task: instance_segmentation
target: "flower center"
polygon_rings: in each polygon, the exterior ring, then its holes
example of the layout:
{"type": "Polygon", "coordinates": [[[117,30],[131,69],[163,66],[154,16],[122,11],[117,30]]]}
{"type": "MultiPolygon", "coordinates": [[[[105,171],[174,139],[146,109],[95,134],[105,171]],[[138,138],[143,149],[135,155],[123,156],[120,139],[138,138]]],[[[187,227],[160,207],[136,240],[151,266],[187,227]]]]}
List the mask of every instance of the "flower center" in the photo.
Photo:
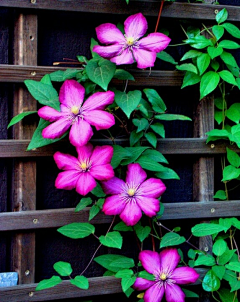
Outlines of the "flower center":
{"type": "Polygon", "coordinates": [[[80,168],[85,171],[87,170],[88,166],[86,162],[82,162],[81,164],[80,162],[80,168]]]}
{"type": "Polygon", "coordinates": [[[134,38],[132,37],[128,37],[126,38],[127,44],[128,46],[132,46],[134,43],[134,38]]]}
{"type": "Polygon", "coordinates": [[[131,188],[129,188],[127,192],[128,195],[130,196],[134,196],[134,195],[136,191],[135,189],[131,188]]]}
{"type": "Polygon", "coordinates": [[[165,281],[167,278],[167,274],[163,273],[161,273],[160,276],[159,276],[162,281],[165,281]]]}
{"type": "Polygon", "coordinates": [[[71,112],[76,115],[78,114],[80,109],[79,108],[78,106],[72,106],[71,108],[71,112]]]}

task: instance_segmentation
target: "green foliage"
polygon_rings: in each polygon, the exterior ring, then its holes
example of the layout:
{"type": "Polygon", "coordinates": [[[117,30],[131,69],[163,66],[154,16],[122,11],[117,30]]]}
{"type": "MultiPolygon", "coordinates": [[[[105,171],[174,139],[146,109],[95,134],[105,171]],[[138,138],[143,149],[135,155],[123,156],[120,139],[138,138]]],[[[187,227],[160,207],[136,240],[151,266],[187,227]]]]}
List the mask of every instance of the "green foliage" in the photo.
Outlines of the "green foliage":
{"type": "Polygon", "coordinates": [[[84,238],[90,235],[90,234],[94,234],[95,230],[95,227],[89,223],[81,223],[75,222],[70,224],[69,224],[59,228],[58,229],[57,231],[63,235],[70,238],[75,239],[79,239],[84,238]]]}
{"type": "Polygon", "coordinates": [[[108,247],[116,248],[121,249],[122,247],[123,238],[122,237],[119,232],[115,231],[107,233],[105,236],[100,236],[99,239],[100,243],[108,247]]]}
{"type": "Polygon", "coordinates": [[[133,268],[135,264],[134,265],[134,260],[125,256],[113,254],[105,254],[107,255],[102,255],[95,258],[93,260],[102,266],[106,269],[111,270],[109,271],[117,272],[122,269],[126,269],[133,268]]]}
{"type": "Polygon", "coordinates": [[[37,113],[37,111],[29,111],[27,112],[23,112],[19,114],[18,115],[13,117],[9,123],[7,128],[8,128],[19,122],[25,117],[32,114],[37,113]]]}
{"type": "Polygon", "coordinates": [[[61,261],[57,262],[56,262],[53,267],[54,267],[55,271],[61,276],[70,276],[72,272],[72,268],[70,263],[61,261]]]}
{"type": "Polygon", "coordinates": [[[49,279],[45,279],[39,282],[35,290],[38,291],[46,289],[51,288],[61,283],[62,281],[62,279],[58,276],[53,276],[49,279]]]}
{"type": "Polygon", "coordinates": [[[87,290],[89,287],[89,283],[87,278],[83,276],[76,276],[75,278],[70,280],[70,283],[78,287],[78,288],[87,290]]]}

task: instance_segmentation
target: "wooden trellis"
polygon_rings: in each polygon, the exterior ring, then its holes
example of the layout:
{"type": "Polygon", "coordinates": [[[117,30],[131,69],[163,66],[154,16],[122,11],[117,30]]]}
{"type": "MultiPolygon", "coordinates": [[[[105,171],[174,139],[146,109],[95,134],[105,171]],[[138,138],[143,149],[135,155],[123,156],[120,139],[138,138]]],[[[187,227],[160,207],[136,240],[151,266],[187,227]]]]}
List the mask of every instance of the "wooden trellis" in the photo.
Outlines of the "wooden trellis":
{"type": "MultiPolygon", "coordinates": [[[[30,127],[20,123],[14,127],[14,139],[0,140],[0,158],[14,158],[11,212],[0,212],[0,231],[13,233],[11,240],[11,270],[19,272],[19,286],[0,288],[0,302],[43,301],[118,293],[122,291],[119,279],[112,277],[98,277],[90,279],[90,288],[87,292],[74,287],[67,281],[51,289],[35,292],[35,230],[59,227],[68,223],[80,221],[87,222],[89,213],[88,209],[76,214],[73,208],[66,209],[36,210],[36,157],[50,157],[59,147],[64,148],[64,141],[37,150],[25,151],[35,127],[35,124],[30,127]]],[[[36,103],[24,88],[23,81],[27,79],[40,80],[43,75],[59,69],[54,67],[37,66],[38,12],[42,10],[85,12],[89,13],[130,14],[140,10],[144,15],[156,17],[159,7],[159,0],[131,0],[128,6],[118,0],[70,0],[66,1],[56,0],[0,0],[0,7],[15,8],[16,18],[12,20],[14,28],[14,65],[0,65],[0,82],[16,84],[13,100],[14,115],[23,111],[36,110],[36,103]]],[[[227,143],[205,144],[204,133],[214,128],[213,107],[213,99],[207,99],[200,103],[195,114],[194,125],[194,138],[184,139],[179,138],[159,140],[157,149],[164,154],[174,154],[180,156],[185,154],[199,156],[194,165],[193,194],[193,202],[189,202],[165,203],[165,210],[162,220],[185,219],[209,219],[220,217],[240,216],[239,200],[217,203],[213,201],[214,181],[214,156],[226,152],[227,143]]],[[[216,13],[224,7],[207,4],[165,3],[163,10],[162,17],[169,18],[178,18],[206,20],[214,20],[216,13]]],[[[150,75],[147,71],[137,71],[132,71],[136,81],[129,85],[148,86],[180,86],[183,77],[181,72],[173,71],[152,71],[150,75]]],[[[240,7],[228,6],[229,21],[240,21],[240,7]]],[[[91,221],[95,224],[103,224],[111,221],[111,217],[100,214],[91,221]]],[[[201,243],[201,248],[210,250],[211,244],[206,240],[201,243]]],[[[108,140],[95,140],[100,143],[109,144],[108,140]]],[[[120,81],[115,80],[115,84],[121,84],[120,81]]],[[[199,273],[203,274],[204,270],[199,269],[199,273]]],[[[122,140],[116,140],[121,145],[122,140]]]]}

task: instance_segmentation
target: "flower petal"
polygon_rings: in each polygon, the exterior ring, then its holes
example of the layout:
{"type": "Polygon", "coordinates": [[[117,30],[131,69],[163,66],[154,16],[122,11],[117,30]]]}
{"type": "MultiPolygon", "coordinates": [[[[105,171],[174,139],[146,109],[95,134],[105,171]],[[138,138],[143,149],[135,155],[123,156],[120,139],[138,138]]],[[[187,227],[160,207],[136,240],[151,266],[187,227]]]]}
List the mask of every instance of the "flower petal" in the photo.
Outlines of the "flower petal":
{"type": "Polygon", "coordinates": [[[126,203],[126,205],[121,214],[120,213],[120,218],[124,221],[127,226],[132,226],[136,224],[141,218],[142,216],[142,212],[138,205],[134,202],[133,202],[129,201],[131,202],[126,203]]]}
{"type": "Polygon", "coordinates": [[[78,159],[80,163],[85,162],[88,160],[90,160],[93,150],[93,145],[89,143],[88,143],[85,145],[76,147],[76,148],[78,155],[78,159]]]}
{"type": "Polygon", "coordinates": [[[69,108],[70,108],[73,106],[78,106],[80,107],[83,101],[85,92],[85,89],[81,84],[74,80],[66,80],[63,84],[60,89],[59,96],[59,102],[65,105],[69,108]]]}
{"type": "Polygon", "coordinates": [[[106,164],[110,163],[113,155],[113,147],[111,146],[96,146],[93,152],[91,157],[91,161],[93,166],[106,164]]]}
{"type": "Polygon", "coordinates": [[[110,61],[116,64],[117,65],[130,64],[134,63],[134,60],[133,55],[130,49],[129,48],[125,49],[125,50],[120,53],[122,54],[117,55],[110,59],[110,61]]]}
{"type": "Polygon", "coordinates": [[[160,260],[159,253],[153,251],[147,250],[143,250],[145,251],[140,252],[139,257],[140,262],[142,263],[143,267],[148,273],[153,274],[160,270],[160,260]]]}
{"type": "Polygon", "coordinates": [[[93,47],[93,52],[95,52],[99,55],[104,58],[109,59],[116,56],[121,53],[122,49],[123,49],[122,45],[118,44],[112,44],[114,45],[103,46],[97,45],[93,47]]]}
{"type": "Polygon", "coordinates": [[[61,118],[51,124],[45,128],[44,128],[42,132],[42,136],[45,138],[52,139],[59,138],[68,130],[71,125],[71,121],[68,121],[70,120],[63,118],[61,118]]]}
{"type": "Polygon", "coordinates": [[[51,107],[47,106],[45,106],[41,108],[38,111],[38,115],[45,120],[52,122],[56,121],[57,120],[63,116],[63,114],[55,109],[51,107]]]}
{"type": "Polygon", "coordinates": [[[195,283],[197,279],[198,279],[200,275],[192,268],[188,267],[179,267],[174,270],[172,276],[171,274],[171,279],[175,280],[177,284],[182,284],[195,283]]]}
{"type": "Polygon", "coordinates": [[[155,281],[151,281],[140,277],[137,277],[137,278],[134,284],[133,283],[133,288],[138,291],[143,291],[147,289],[155,284],[155,281]]]}
{"type": "Polygon", "coordinates": [[[104,110],[106,106],[112,104],[114,100],[114,92],[110,91],[105,91],[107,92],[97,92],[92,95],[85,101],[83,105],[83,109],[88,111],[92,110],[96,110],[96,109],[100,110],[104,110]]]}
{"type": "Polygon", "coordinates": [[[164,270],[171,271],[175,269],[177,266],[180,260],[180,256],[177,250],[178,249],[172,248],[167,248],[160,252],[159,257],[160,255],[161,269],[164,270]]]}
{"type": "Polygon", "coordinates": [[[92,111],[88,111],[86,116],[84,118],[88,123],[96,127],[97,130],[106,129],[110,128],[111,127],[115,124],[115,120],[113,115],[107,112],[100,110],[90,110],[92,111]]]}
{"type": "Polygon", "coordinates": [[[126,182],[129,184],[135,183],[133,184],[138,185],[139,185],[147,178],[147,174],[146,173],[138,163],[133,163],[135,164],[129,164],[127,168],[126,182]]]}
{"type": "Polygon", "coordinates": [[[137,62],[137,67],[142,69],[150,67],[153,67],[156,59],[156,54],[157,53],[153,52],[139,48],[134,48],[133,50],[133,54],[135,59],[137,62]]]}
{"type": "Polygon", "coordinates": [[[102,187],[105,194],[110,195],[114,195],[121,194],[123,191],[123,187],[125,186],[125,182],[122,180],[116,177],[114,177],[110,179],[110,180],[102,182],[102,187]]]}
{"type": "Polygon", "coordinates": [[[133,15],[132,15],[127,18],[124,23],[124,28],[126,35],[127,38],[131,37],[135,39],[134,40],[138,39],[143,36],[146,32],[148,27],[146,19],[142,14],[143,13],[138,13],[133,15]]]}
{"type": "Polygon", "coordinates": [[[70,170],[68,171],[60,172],[57,177],[55,181],[55,184],[56,188],[60,189],[71,190],[75,188],[76,186],[77,181],[79,177],[79,172],[75,170],[70,170]]]}
{"type": "Polygon", "coordinates": [[[141,192],[141,195],[146,195],[147,197],[158,198],[165,192],[166,188],[166,187],[163,182],[159,179],[153,178],[149,178],[141,184],[139,188],[139,192],[141,192]]]}
{"type": "Polygon", "coordinates": [[[58,152],[55,153],[53,157],[59,169],[66,170],[76,170],[76,167],[77,169],[79,163],[77,159],[73,156],[68,154],[64,154],[58,151],[58,152]]]}
{"type": "Polygon", "coordinates": [[[104,165],[100,165],[91,167],[90,172],[91,175],[98,180],[102,181],[110,179],[114,176],[114,171],[111,165],[110,164],[106,164],[104,165]]]}
{"type": "Polygon", "coordinates": [[[89,141],[93,134],[92,128],[91,127],[88,122],[84,121],[86,120],[78,119],[72,126],[69,135],[70,143],[75,146],[81,146],[85,145],[89,141]]]}
{"type": "Polygon", "coordinates": [[[160,209],[160,203],[158,199],[146,197],[147,196],[138,196],[134,199],[136,200],[138,205],[141,209],[147,216],[151,217],[155,216],[160,209]]]}
{"type": "Polygon", "coordinates": [[[116,195],[114,195],[106,198],[104,203],[103,206],[102,211],[107,215],[116,215],[120,214],[123,210],[125,206],[125,202],[120,198],[116,195]]]}
{"type": "Polygon", "coordinates": [[[94,178],[87,172],[85,172],[80,174],[76,184],[76,191],[80,194],[84,196],[94,189],[95,188],[97,184],[94,178]]]}
{"type": "Polygon", "coordinates": [[[166,287],[165,292],[166,301],[169,302],[184,302],[185,300],[185,295],[184,293],[179,286],[175,284],[169,285],[167,283],[166,287]]]}
{"type": "Polygon", "coordinates": [[[151,33],[146,37],[142,38],[139,42],[140,49],[141,48],[142,48],[146,50],[152,51],[157,53],[163,50],[167,47],[171,40],[169,37],[161,33],[151,33]]]}
{"type": "MultiPolygon", "coordinates": [[[[125,38],[121,31],[118,29],[116,25],[109,23],[104,23],[97,27],[96,26],[96,31],[97,37],[100,42],[104,44],[109,44],[125,42],[125,38]]],[[[93,51],[95,51],[94,49],[93,51]]]]}
{"type": "MultiPolygon", "coordinates": [[[[145,292],[144,297],[144,302],[161,302],[162,299],[164,294],[164,286],[162,286],[160,287],[156,282],[155,285],[152,286],[145,292]]],[[[167,301],[169,302],[168,299],[167,301]]]]}

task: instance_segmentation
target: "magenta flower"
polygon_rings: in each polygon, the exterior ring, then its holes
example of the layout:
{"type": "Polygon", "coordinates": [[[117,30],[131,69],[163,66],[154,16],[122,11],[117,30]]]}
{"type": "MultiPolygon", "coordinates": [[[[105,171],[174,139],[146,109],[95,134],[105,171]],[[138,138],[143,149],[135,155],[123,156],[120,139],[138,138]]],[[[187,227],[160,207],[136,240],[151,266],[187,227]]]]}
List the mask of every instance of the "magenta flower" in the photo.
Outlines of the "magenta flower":
{"type": "Polygon", "coordinates": [[[142,215],[142,211],[148,216],[153,218],[160,209],[160,203],[158,199],[164,192],[167,189],[160,179],[151,178],[145,181],[147,174],[138,163],[128,165],[126,180],[126,182],[116,177],[102,183],[103,189],[106,194],[110,194],[113,195],[106,198],[102,209],[105,214],[110,215],[120,215],[120,217],[125,223],[127,225],[131,226],[136,224],[140,219],[142,215]]]}
{"type": "Polygon", "coordinates": [[[183,284],[194,283],[199,278],[199,274],[192,268],[188,267],[177,267],[180,260],[180,256],[175,248],[168,248],[159,253],[147,250],[140,252],[139,257],[144,269],[149,273],[154,275],[155,280],[152,281],[138,277],[134,283],[133,288],[140,291],[146,291],[144,294],[144,302],[159,302],[162,300],[164,293],[167,302],[185,302],[185,294],[177,284],[183,284]]]}
{"type": "Polygon", "coordinates": [[[78,158],[68,154],[64,154],[60,152],[56,152],[54,155],[54,159],[59,169],[65,170],[59,173],[55,182],[56,188],[60,189],[71,190],[75,188],[78,193],[82,195],[88,194],[96,185],[95,179],[102,181],[104,180],[108,180],[114,176],[114,172],[110,162],[113,155],[113,148],[110,146],[96,146],[93,150],[93,146],[89,143],[86,145],[81,147],[77,147],[78,158]]]}
{"type": "Polygon", "coordinates": [[[115,121],[113,115],[107,112],[103,111],[106,106],[113,103],[114,99],[114,93],[111,91],[94,93],[83,103],[85,91],[84,87],[75,80],[66,80],[61,87],[59,97],[61,111],[60,112],[48,106],[45,106],[38,110],[38,114],[40,117],[53,123],[46,127],[42,132],[42,136],[45,138],[53,139],[61,137],[71,126],[69,137],[71,144],[75,146],[83,146],[89,141],[93,134],[91,126],[95,126],[97,130],[103,129],[107,129],[114,125],[115,121]]]}
{"type": "Polygon", "coordinates": [[[124,23],[125,36],[114,24],[108,23],[102,24],[96,28],[97,39],[103,44],[107,44],[107,46],[101,46],[97,45],[93,47],[93,51],[97,53],[104,58],[109,59],[117,65],[126,64],[132,64],[136,60],[138,68],[145,68],[154,66],[154,63],[156,59],[156,54],[166,48],[170,42],[171,39],[162,33],[152,33],[141,39],[140,38],[144,36],[148,27],[146,19],[141,13],[129,16],[124,23]]]}

